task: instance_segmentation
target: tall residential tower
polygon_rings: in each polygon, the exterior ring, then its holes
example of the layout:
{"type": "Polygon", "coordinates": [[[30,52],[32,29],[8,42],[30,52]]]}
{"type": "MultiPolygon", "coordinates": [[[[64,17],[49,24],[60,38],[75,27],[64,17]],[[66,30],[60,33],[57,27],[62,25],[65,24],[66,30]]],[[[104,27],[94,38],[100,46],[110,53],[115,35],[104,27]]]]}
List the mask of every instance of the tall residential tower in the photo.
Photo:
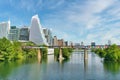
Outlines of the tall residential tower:
{"type": "Polygon", "coordinates": [[[8,36],[10,28],[10,21],[6,22],[4,22],[0,23],[0,38],[4,38],[2,37],[8,38],[8,36]]]}
{"type": "Polygon", "coordinates": [[[48,44],[46,40],[45,36],[43,32],[42,25],[41,27],[40,21],[38,15],[36,15],[32,17],[31,22],[30,33],[29,40],[33,42],[38,45],[44,45],[42,44],[48,45],[48,44]]]}

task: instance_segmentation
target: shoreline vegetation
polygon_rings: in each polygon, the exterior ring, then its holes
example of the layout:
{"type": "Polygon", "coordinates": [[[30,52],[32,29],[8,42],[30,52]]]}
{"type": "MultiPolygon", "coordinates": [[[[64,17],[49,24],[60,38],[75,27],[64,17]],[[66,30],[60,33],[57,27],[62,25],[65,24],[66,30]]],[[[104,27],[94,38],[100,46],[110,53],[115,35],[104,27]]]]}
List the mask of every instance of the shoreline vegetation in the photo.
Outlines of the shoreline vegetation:
{"type": "MultiPolygon", "coordinates": [[[[73,49],[71,48],[62,48],[62,57],[66,60],[68,60],[69,59],[71,54],[73,51],[73,49]]],[[[59,55],[60,49],[59,48],[55,48],[54,51],[54,56],[58,59],[59,59],[59,55]]]]}
{"type": "Polygon", "coordinates": [[[0,61],[13,61],[21,59],[31,58],[37,56],[37,51],[35,49],[31,49],[23,48],[23,46],[34,46],[35,44],[31,42],[27,42],[23,43],[16,41],[12,41],[12,42],[5,38],[1,38],[3,39],[0,39],[0,61]]]}
{"type": "Polygon", "coordinates": [[[100,57],[104,59],[104,61],[118,62],[120,62],[120,49],[116,44],[112,44],[114,45],[110,45],[108,48],[102,49],[92,49],[92,52],[96,52],[94,53],[96,54],[100,57]]]}
{"type": "MultiPolygon", "coordinates": [[[[36,45],[32,42],[25,42],[11,41],[7,39],[4,37],[5,38],[1,38],[0,41],[0,61],[9,61],[24,60],[30,58],[35,58],[36,57],[37,59],[37,52],[38,54],[37,49],[27,48],[22,48],[25,46],[36,46],[41,47],[45,47],[47,48],[41,48],[42,58],[47,59],[47,54],[48,52],[47,47],[44,45],[36,45]]],[[[62,51],[64,60],[65,59],[69,59],[71,52],[72,54],[73,49],[71,48],[63,48],[62,51]]],[[[58,58],[59,56],[59,48],[55,48],[54,51],[54,56],[58,58]]]]}

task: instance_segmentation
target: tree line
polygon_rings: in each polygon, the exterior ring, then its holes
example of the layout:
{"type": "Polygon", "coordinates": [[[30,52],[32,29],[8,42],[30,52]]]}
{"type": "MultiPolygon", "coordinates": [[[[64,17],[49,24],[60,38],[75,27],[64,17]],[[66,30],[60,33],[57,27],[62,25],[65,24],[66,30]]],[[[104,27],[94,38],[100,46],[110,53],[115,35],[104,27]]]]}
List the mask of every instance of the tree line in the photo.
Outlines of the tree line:
{"type": "Polygon", "coordinates": [[[4,37],[5,38],[1,38],[0,41],[0,61],[6,61],[4,60],[11,61],[18,60],[19,59],[23,59],[31,57],[33,57],[37,56],[37,53],[35,49],[31,49],[23,48],[23,46],[34,46],[35,44],[31,42],[27,42],[23,43],[16,41],[11,41],[7,39],[4,37]]]}
{"type": "Polygon", "coordinates": [[[111,45],[107,48],[103,49],[98,48],[100,49],[92,49],[92,52],[94,52],[102,58],[104,58],[104,61],[109,61],[120,62],[120,48],[115,44],[111,45]]]}
{"type": "MultiPolygon", "coordinates": [[[[62,48],[62,55],[64,59],[69,59],[72,52],[73,52],[73,48],[62,48]]],[[[54,56],[57,57],[58,60],[59,56],[60,48],[55,48],[54,51],[54,56]]]]}

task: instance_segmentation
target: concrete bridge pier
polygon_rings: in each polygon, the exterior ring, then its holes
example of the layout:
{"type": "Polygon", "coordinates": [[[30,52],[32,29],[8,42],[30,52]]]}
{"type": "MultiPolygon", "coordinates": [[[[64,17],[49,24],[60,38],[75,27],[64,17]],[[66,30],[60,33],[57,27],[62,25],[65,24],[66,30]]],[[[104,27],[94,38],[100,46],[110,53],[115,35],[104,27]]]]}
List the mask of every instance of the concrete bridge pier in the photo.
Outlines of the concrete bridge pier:
{"type": "Polygon", "coordinates": [[[60,59],[64,58],[62,56],[62,48],[60,48],[59,51],[59,59],[60,59]]]}
{"type": "Polygon", "coordinates": [[[88,55],[86,47],[84,50],[84,60],[87,59],[88,59],[88,55]]]}
{"type": "Polygon", "coordinates": [[[84,59],[84,71],[86,72],[88,69],[88,59],[84,59]]]}
{"type": "Polygon", "coordinates": [[[39,49],[37,49],[38,53],[37,58],[38,56],[38,62],[41,62],[42,54],[41,55],[41,50],[39,49]]]}
{"type": "Polygon", "coordinates": [[[64,58],[63,57],[62,51],[62,48],[60,48],[59,51],[59,61],[61,64],[64,58]]]}

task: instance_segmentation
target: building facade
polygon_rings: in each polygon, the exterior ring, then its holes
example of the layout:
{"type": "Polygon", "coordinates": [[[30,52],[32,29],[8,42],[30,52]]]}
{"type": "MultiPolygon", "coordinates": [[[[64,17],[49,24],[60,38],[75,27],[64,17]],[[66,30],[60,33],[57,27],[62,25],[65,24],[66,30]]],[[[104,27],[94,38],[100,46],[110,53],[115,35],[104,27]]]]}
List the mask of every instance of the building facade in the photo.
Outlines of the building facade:
{"type": "Polygon", "coordinates": [[[94,48],[95,48],[96,45],[95,42],[91,42],[91,47],[94,48]]]}
{"type": "Polygon", "coordinates": [[[80,44],[81,43],[74,43],[74,47],[77,48],[82,48],[80,44]]]}
{"type": "Polygon", "coordinates": [[[58,46],[58,41],[57,36],[54,36],[53,41],[53,46],[58,46]]]}
{"type": "Polygon", "coordinates": [[[28,41],[29,39],[29,28],[27,27],[22,27],[24,28],[20,28],[19,39],[20,40],[28,41]]]}
{"type": "Polygon", "coordinates": [[[38,15],[36,15],[32,17],[31,22],[30,33],[29,40],[33,42],[38,45],[44,45],[42,44],[48,45],[48,44],[44,35],[42,27],[40,23],[40,21],[38,15]]]}
{"type": "Polygon", "coordinates": [[[50,29],[44,28],[43,27],[43,32],[47,41],[47,42],[49,45],[50,46],[54,45],[52,44],[53,40],[52,42],[53,39],[52,36],[52,31],[50,29]]]}
{"type": "Polygon", "coordinates": [[[67,48],[68,45],[68,41],[65,41],[64,43],[67,48]]]}
{"type": "Polygon", "coordinates": [[[10,21],[6,22],[4,22],[0,23],[0,38],[4,38],[2,37],[8,38],[8,36],[10,28],[10,21]]]}
{"type": "Polygon", "coordinates": [[[19,28],[18,28],[15,26],[11,26],[8,37],[9,40],[14,41],[18,41],[19,39],[19,35],[20,31],[19,28]]]}
{"type": "Polygon", "coordinates": [[[58,42],[58,46],[64,46],[64,40],[63,39],[59,39],[58,42]]]}

